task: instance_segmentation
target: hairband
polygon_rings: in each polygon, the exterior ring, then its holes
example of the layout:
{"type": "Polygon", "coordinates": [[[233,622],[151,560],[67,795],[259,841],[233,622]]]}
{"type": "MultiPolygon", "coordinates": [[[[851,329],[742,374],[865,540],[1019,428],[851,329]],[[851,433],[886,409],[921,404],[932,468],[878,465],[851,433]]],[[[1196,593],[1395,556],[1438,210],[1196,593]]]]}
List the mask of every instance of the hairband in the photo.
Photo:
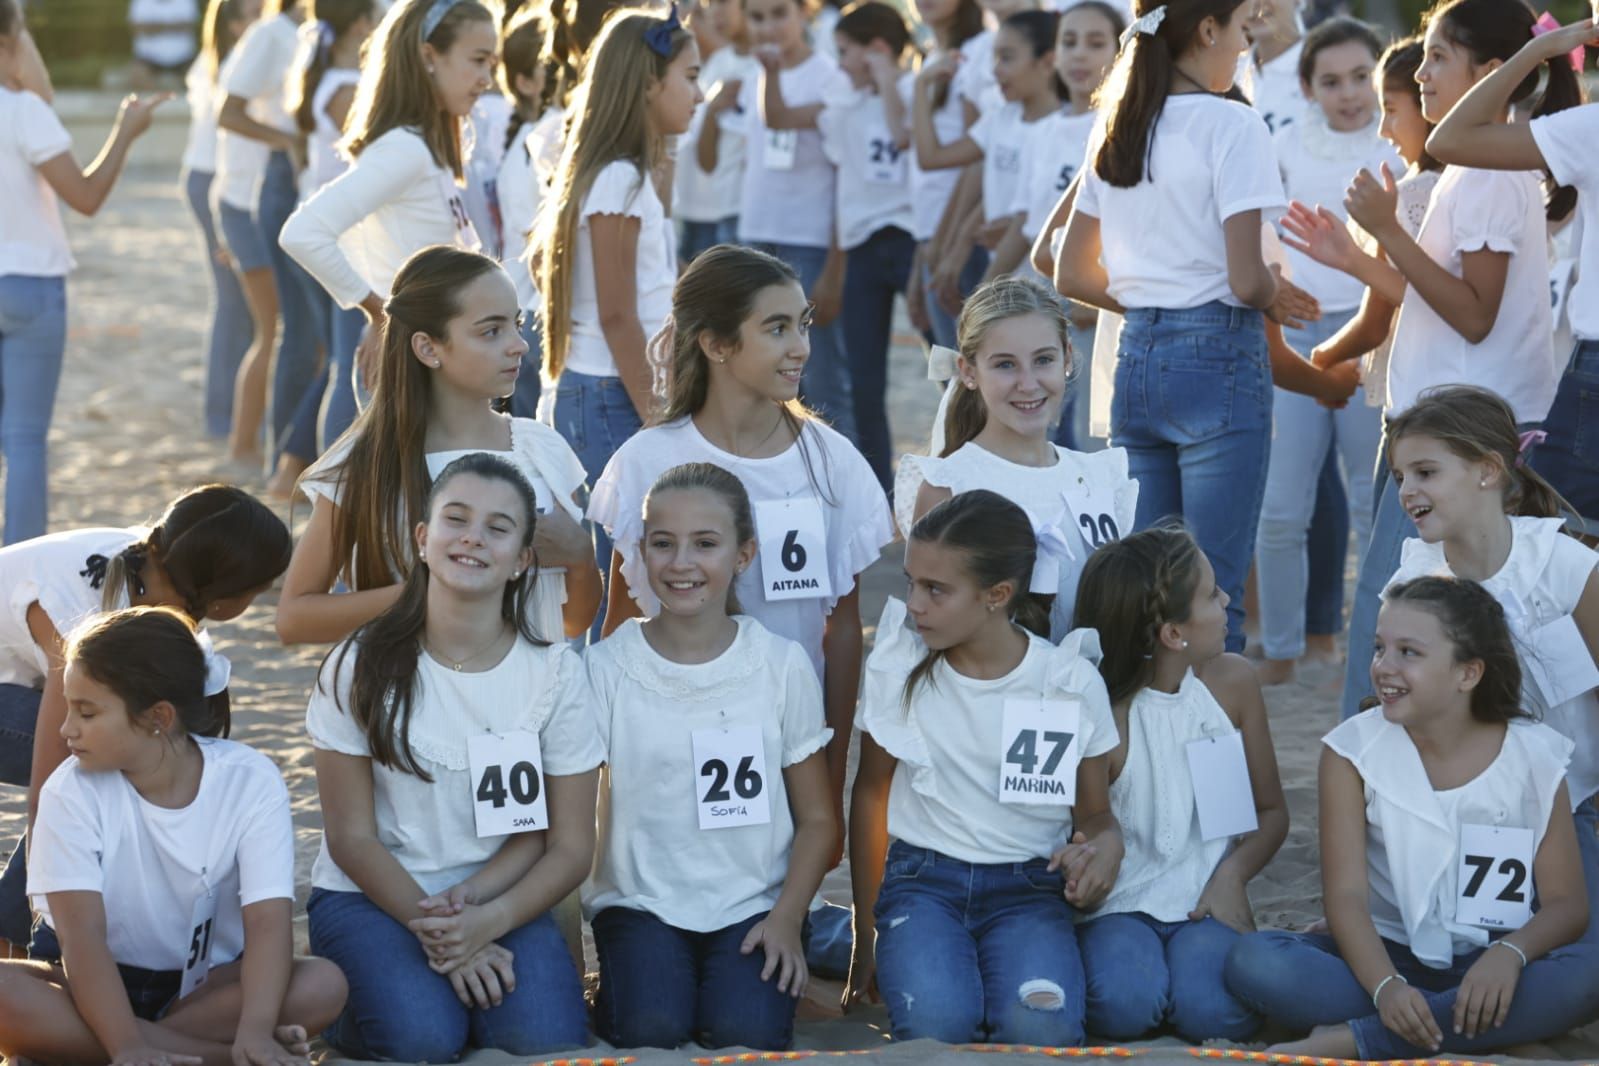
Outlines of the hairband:
{"type": "MultiPolygon", "coordinates": [[[[1544,34],[1563,28],[1558,20],[1549,12],[1545,10],[1533,24],[1530,31],[1531,37],[1536,38],[1544,34]]],[[[1585,47],[1580,44],[1568,53],[1568,58],[1573,70],[1580,74],[1583,70],[1585,59],[1585,47]]]]}
{"type": "Polygon", "coordinates": [[[196,641],[204,656],[205,666],[204,695],[210,697],[220,694],[228,688],[231,677],[231,664],[227,657],[216,651],[208,633],[201,629],[195,633],[196,641]]]}
{"type": "MultiPolygon", "coordinates": [[[[145,552],[138,545],[131,545],[118,554],[124,560],[135,595],[143,595],[146,590],[141,574],[142,568],[145,561],[145,552]]],[[[85,567],[79,571],[80,576],[87,578],[92,589],[100,590],[104,582],[110,557],[96,553],[88,556],[85,560],[85,567]]]]}
{"type": "Polygon", "coordinates": [[[645,31],[643,38],[645,44],[654,52],[662,58],[670,58],[673,34],[683,28],[675,2],[671,7],[667,17],[645,31]]]}
{"type": "Polygon", "coordinates": [[[423,19],[421,25],[421,39],[424,43],[431,37],[447,14],[461,0],[434,0],[423,19]]]}
{"type": "Polygon", "coordinates": [[[1167,9],[1165,4],[1158,6],[1134,20],[1122,33],[1119,38],[1119,47],[1124,47],[1137,35],[1155,35],[1165,18],[1167,9]]]}
{"type": "Polygon", "coordinates": [[[1540,430],[1529,430],[1519,434],[1517,457],[1514,464],[1519,468],[1525,466],[1527,455],[1534,447],[1544,442],[1547,438],[1547,432],[1540,430]]]}

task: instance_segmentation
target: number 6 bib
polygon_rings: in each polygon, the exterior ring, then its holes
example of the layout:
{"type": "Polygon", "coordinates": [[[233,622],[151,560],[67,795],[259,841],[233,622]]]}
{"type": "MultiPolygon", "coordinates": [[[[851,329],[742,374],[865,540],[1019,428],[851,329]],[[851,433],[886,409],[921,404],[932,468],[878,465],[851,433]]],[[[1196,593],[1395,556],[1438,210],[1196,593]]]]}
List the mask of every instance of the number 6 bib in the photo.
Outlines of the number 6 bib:
{"type": "Polygon", "coordinates": [[[1047,805],[1070,805],[1074,803],[1080,747],[1078,740],[1081,707],[1076,700],[1011,698],[1004,701],[1001,737],[998,798],[1003,803],[1047,805]]]}
{"type": "Polygon", "coordinates": [[[755,506],[764,600],[771,601],[830,597],[832,593],[827,560],[826,527],[820,504],[812,497],[799,499],[759,501],[755,506]]]}
{"type": "Polygon", "coordinates": [[[765,749],[761,730],[756,726],[728,729],[696,729],[691,736],[695,772],[694,785],[700,830],[707,830],[769,823],[771,819],[765,749]]]}
{"type": "Polygon", "coordinates": [[[547,829],[549,825],[540,745],[536,733],[518,730],[501,734],[485,733],[468,737],[468,754],[476,830],[478,837],[502,836],[513,833],[547,829]]]}
{"type": "Polygon", "coordinates": [[[1460,846],[1460,865],[1457,873],[1459,893],[1455,918],[1456,923],[1495,929],[1517,929],[1531,918],[1533,835],[1532,829],[1464,823],[1461,827],[1460,846]]]}

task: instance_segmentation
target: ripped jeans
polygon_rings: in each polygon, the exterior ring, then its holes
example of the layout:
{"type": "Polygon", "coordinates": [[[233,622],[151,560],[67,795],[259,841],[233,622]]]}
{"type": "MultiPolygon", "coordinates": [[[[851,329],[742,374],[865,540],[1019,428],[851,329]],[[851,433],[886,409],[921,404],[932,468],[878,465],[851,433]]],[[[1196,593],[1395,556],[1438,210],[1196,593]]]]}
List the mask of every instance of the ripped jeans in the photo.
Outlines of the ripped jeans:
{"type": "Polygon", "coordinates": [[[1062,876],[1047,871],[1044,858],[1019,863],[973,864],[897,841],[890,848],[875,912],[877,981],[896,1040],[928,1038],[954,1044],[977,1042],[1072,1047],[1083,1042],[1085,1005],[1085,980],[1073,923],[1073,908],[1064,900],[1062,876]]]}

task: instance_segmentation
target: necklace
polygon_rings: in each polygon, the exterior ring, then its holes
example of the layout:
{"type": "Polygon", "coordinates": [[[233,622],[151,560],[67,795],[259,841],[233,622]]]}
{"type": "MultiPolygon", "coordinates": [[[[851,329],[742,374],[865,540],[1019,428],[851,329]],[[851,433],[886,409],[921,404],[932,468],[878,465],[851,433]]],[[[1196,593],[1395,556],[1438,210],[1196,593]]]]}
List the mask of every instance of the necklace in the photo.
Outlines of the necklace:
{"type": "Polygon", "coordinates": [[[436,657],[441,658],[448,663],[454,672],[462,672],[466,665],[478,659],[492,649],[503,638],[504,628],[503,622],[490,641],[469,655],[457,660],[451,656],[440,653],[438,649],[425,640],[423,641],[425,649],[436,657]]]}

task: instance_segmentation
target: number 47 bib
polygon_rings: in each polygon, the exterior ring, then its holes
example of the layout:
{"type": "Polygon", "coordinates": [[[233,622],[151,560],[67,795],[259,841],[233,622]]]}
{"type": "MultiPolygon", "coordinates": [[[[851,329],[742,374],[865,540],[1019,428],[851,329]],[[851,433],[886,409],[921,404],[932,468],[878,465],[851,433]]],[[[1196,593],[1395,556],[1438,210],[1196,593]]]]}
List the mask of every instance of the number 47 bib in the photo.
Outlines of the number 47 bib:
{"type": "Polygon", "coordinates": [[[821,506],[813,497],[796,499],[759,501],[755,505],[764,600],[769,601],[831,597],[831,585],[827,560],[826,528],[821,506]]]}
{"type": "Polygon", "coordinates": [[[1079,732],[1081,706],[1076,700],[1005,699],[1002,723],[998,798],[1003,803],[1049,805],[1072,805],[1075,801],[1076,777],[1080,757],[1079,732]]]}

